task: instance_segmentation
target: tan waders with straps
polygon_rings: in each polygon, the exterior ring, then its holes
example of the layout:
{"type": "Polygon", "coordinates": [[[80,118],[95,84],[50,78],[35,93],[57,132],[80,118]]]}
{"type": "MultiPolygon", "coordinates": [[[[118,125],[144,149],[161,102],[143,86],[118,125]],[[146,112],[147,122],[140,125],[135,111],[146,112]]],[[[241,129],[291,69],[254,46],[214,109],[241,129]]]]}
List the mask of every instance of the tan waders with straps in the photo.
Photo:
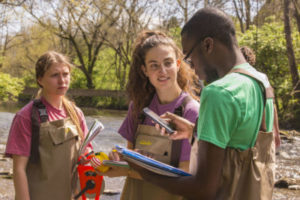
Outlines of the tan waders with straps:
{"type": "MultiPolygon", "coordinates": [[[[161,136],[160,132],[156,130],[154,126],[144,125],[143,126],[142,121],[138,126],[135,136],[136,136],[134,147],[136,149],[145,150],[146,152],[150,152],[153,156],[153,158],[164,163],[177,167],[179,166],[181,152],[182,140],[172,141],[166,136],[161,136]]],[[[121,198],[123,200],[180,200],[184,198],[182,196],[174,195],[159,187],[143,180],[136,179],[129,177],[127,177],[123,190],[121,198]]],[[[175,109],[174,113],[182,117],[184,108],[188,102],[193,99],[189,96],[186,96],[181,106],[175,109]]]]}
{"type": "MultiPolygon", "coordinates": [[[[254,147],[243,151],[227,147],[225,150],[225,156],[219,186],[216,197],[219,200],[271,200],[273,191],[275,167],[275,145],[273,132],[277,131],[275,125],[272,132],[266,132],[265,110],[265,106],[260,129],[254,147]]],[[[197,161],[193,160],[197,158],[197,154],[199,141],[195,141],[192,148],[191,165],[193,174],[197,168],[197,161]]],[[[254,75],[243,69],[235,69],[231,72],[237,72],[251,77],[258,81],[260,85],[264,85],[262,80],[258,79],[254,75]]],[[[264,101],[270,98],[274,98],[272,87],[264,88],[264,101]]],[[[274,106],[274,116],[277,116],[277,113],[274,106]]]]}
{"type": "Polygon", "coordinates": [[[32,161],[28,162],[26,171],[28,180],[29,190],[31,200],[68,200],[72,199],[72,195],[76,187],[77,179],[77,175],[76,170],[74,170],[78,156],[78,152],[80,139],[76,127],[69,118],[65,119],[40,123],[39,132],[39,137],[38,150],[39,158],[33,162],[32,161]]]}
{"type": "MultiPolygon", "coordinates": [[[[170,164],[171,158],[171,153],[172,141],[165,137],[160,135],[160,132],[156,130],[154,126],[144,125],[138,125],[137,134],[141,134],[141,137],[138,137],[136,141],[136,148],[150,152],[155,156],[153,158],[165,163],[170,164]]],[[[123,200],[179,200],[183,197],[172,194],[161,188],[157,186],[143,180],[136,179],[129,177],[127,177],[123,190],[121,198],[123,200]]],[[[180,153],[176,155],[180,156],[180,153]]]]}

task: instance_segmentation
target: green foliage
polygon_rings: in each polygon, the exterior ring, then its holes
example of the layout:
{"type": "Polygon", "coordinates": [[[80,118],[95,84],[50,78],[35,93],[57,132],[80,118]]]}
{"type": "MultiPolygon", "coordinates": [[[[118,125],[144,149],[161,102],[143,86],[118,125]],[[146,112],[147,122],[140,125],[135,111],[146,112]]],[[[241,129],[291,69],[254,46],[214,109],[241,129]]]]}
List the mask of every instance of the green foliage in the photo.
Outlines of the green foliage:
{"type": "Polygon", "coordinates": [[[87,85],[86,77],[84,75],[82,71],[78,68],[74,68],[72,71],[71,76],[71,81],[70,88],[80,88],[87,89],[86,85],[87,85]]]}
{"type": "MultiPolygon", "coordinates": [[[[0,55],[0,67],[2,67],[4,61],[4,57],[0,55]]],[[[0,53],[2,53],[1,51],[0,53]]]]}
{"type": "Polygon", "coordinates": [[[287,78],[289,70],[288,65],[288,60],[286,56],[281,56],[286,54],[285,38],[282,25],[278,23],[270,23],[256,29],[254,25],[247,32],[240,36],[240,46],[248,46],[252,48],[255,52],[256,56],[256,63],[255,67],[261,71],[267,74],[273,86],[276,87],[282,83],[287,78]]]}
{"type": "MultiPolygon", "coordinates": [[[[292,86],[291,75],[290,75],[288,58],[286,52],[286,43],[283,24],[278,22],[271,22],[258,28],[253,26],[243,34],[239,34],[239,42],[240,46],[247,46],[251,48],[255,51],[256,57],[256,62],[255,66],[258,70],[263,72],[267,74],[270,81],[275,91],[276,98],[279,111],[281,115],[281,119],[285,118],[293,110],[291,110],[294,106],[295,102],[291,94],[292,86]]],[[[300,50],[299,52],[300,42],[299,33],[296,29],[292,34],[293,39],[295,55],[299,61],[300,55],[300,50]]]]}
{"type": "Polygon", "coordinates": [[[103,89],[117,90],[120,89],[119,81],[118,81],[116,73],[117,63],[113,50],[109,48],[105,48],[107,49],[103,49],[99,55],[99,59],[97,61],[94,75],[93,77],[95,81],[96,88],[103,89]]]}
{"type": "Polygon", "coordinates": [[[120,97],[121,98],[107,97],[74,97],[73,99],[76,103],[77,106],[84,107],[91,107],[102,108],[121,109],[127,109],[127,102],[126,98],[120,97]]]}
{"type": "Polygon", "coordinates": [[[169,33],[172,38],[176,43],[181,50],[181,29],[178,25],[178,27],[174,27],[170,29],[169,28],[169,33]]]}
{"type": "MultiPolygon", "coordinates": [[[[114,51],[112,49],[106,48],[100,52],[98,60],[96,61],[93,76],[94,83],[95,85],[95,89],[116,90],[120,90],[120,82],[117,77],[116,72],[116,67],[114,51]]],[[[126,103],[126,99],[122,98],[118,99],[119,98],[105,97],[75,97],[74,100],[78,106],[87,107],[107,108],[122,109],[126,108],[127,104],[126,103]]],[[[86,84],[86,78],[81,70],[77,68],[72,70],[71,83],[70,88],[83,88],[87,89],[86,84]]],[[[74,65],[79,65],[78,59],[74,61],[74,65]]],[[[128,66],[127,69],[128,72],[128,66]]]]}
{"type": "Polygon", "coordinates": [[[16,102],[16,98],[24,88],[24,83],[21,79],[12,77],[9,74],[3,73],[0,72],[0,103],[7,102],[11,100],[16,102]]]}
{"type": "Polygon", "coordinates": [[[3,68],[1,68],[1,72],[8,73],[13,76],[22,78],[25,82],[26,86],[29,87],[36,86],[35,75],[35,63],[40,56],[47,51],[52,50],[60,51],[59,41],[57,36],[53,35],[50,30],[47,30],[37,25],[31,25],[33,26],[26,27],[20,31],[19,36],[14,36],[10,43],[10,47],[5,53],[5,57],[3,60],[3,68]]]}
{"type": "MultiPolygon", "coordinates": [[[[97,89],[118,90],[120,87],[119,82],[116,76],[116,66],[114,54],[113,50],[109,48],[107,48],[100,51],[98,59],[95,64],[95,66],[92,79],[93,78],[95,86],[95,89],[97,89]]],[[[86,79],[83,73],[80,69],[77,68],[72,71],[72,77],[71,88],[87,88],[86,85],[86,79]]],[[[74,60],[75,65],[79,65],[79,64],[78,60],[74,60]]]]}

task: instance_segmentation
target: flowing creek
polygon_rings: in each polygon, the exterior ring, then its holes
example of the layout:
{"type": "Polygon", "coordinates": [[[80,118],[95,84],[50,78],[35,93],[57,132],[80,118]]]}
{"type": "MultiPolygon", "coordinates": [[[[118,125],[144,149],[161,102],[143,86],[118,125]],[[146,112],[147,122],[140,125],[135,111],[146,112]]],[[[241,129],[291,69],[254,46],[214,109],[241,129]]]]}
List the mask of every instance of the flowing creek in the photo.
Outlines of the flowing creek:
{"type": "MultiPolygon", "coordinates": [[[[282,140],[282,144],[279,151],[277,152],[276,161],[276,167],[277,171],[276,174],[277,186],[274,191],[273,200],[290,199],[300,199],[300,136],[299,132],[293,131],[281,131],[285,134],[281,134],[282,140]]],[[[94,149],[96,151],[102,151],[108,153],[116,144],[126,146],[126,142],[117,132],[119,127],[126,115],[126,111],[117,111],[107,110],[102,112],[99,112],[95,115],[86,114],[86,118],[88,126],[91,126],[93,119],[97,119],[104,124],[105,128],[95,139],[93,143],[94,149]]],[[[12,170],[12,163],[11,159],[4,158],[0,157],[0,200],[14,200],[14,191],[13,182],[11,178],[12,170]]],[[[119,178],[105,178],[105,187],[104,194],[101,195],[100,200],[119,200],[125,178],[121,177],[119,178]]],[[[2,109],[0,113],[0,153],[3,154],[5,147],[9,130],[14,114],[13,112],[6,112],[2,109]]]]}

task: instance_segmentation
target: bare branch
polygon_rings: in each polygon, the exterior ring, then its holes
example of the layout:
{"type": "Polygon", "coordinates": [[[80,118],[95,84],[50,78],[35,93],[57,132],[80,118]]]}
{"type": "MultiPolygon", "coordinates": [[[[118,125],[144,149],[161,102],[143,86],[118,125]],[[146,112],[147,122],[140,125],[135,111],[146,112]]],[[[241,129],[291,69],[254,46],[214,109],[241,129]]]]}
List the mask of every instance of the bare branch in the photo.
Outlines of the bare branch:
{"type": "Polygon", "coordinates": [[[0,4],[6,5],[9,6],[20,6],[27,0],[17,1],[10,1],[0,0],[0,4]]]}

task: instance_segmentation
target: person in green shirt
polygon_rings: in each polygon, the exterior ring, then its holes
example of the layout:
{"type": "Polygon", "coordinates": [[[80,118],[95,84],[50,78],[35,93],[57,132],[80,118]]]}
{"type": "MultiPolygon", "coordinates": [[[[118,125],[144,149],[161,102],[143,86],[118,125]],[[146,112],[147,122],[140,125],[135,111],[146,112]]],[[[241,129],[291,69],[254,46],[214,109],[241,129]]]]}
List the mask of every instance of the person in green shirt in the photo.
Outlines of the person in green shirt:
{"type": "MultiPolygon", "coordinates": [[[[140,172],[144,179],[169,191],[183,196],[189,199],[271,199],[273,190],[275,158],[275,137],[278,137],[278,127],[273,126],[277,119],[277,114],[273,102],[273,91],[266,75],[258,71],[248,64],[238,46],[236,38],[234,24],[229,16],[216,8],[204,8],[195,13],[192,17],[184,26],[181,33],[183,52],[185,56],[184,61],[190,64],[195,70],[200,79],[206,81],[207,85],[201,92],[199,118],[196,125],[171,113],[166,113],[161,116],[175,125],[176,132],[168,137],[172,139],[190,138],[193,145],[191,154],[190,171],[192,175],[178,178],[162,176],[149,171],[132,163],[129,165],[140,172]]],[[[166,134],[164,128],[156,127],[161,130],[161,134],[166,134]]]]}
{"type": "MultiPolygon", "coordinates": [[[[244,150],[254,146],[262,118],[263,110],[264,106],[262,89],[259,83],[252,78],[238,73],[229,73],[222,78],[210,84],[203,89],[201,97],[201,111],[199,115],[197,131],[198,135],[198,139],[214,144],[219,147],[224,149],[227,147],[244,150]]],[[[268,112],[266,112],[267,131],[272,131],[273,119],[273,99],[267,99],[267,108],[268,112]]],[[[252,66],[247,63],[243,63],[232,68],[235,69],[240,68],[255,73],[259,73],[252,66]]]]}

